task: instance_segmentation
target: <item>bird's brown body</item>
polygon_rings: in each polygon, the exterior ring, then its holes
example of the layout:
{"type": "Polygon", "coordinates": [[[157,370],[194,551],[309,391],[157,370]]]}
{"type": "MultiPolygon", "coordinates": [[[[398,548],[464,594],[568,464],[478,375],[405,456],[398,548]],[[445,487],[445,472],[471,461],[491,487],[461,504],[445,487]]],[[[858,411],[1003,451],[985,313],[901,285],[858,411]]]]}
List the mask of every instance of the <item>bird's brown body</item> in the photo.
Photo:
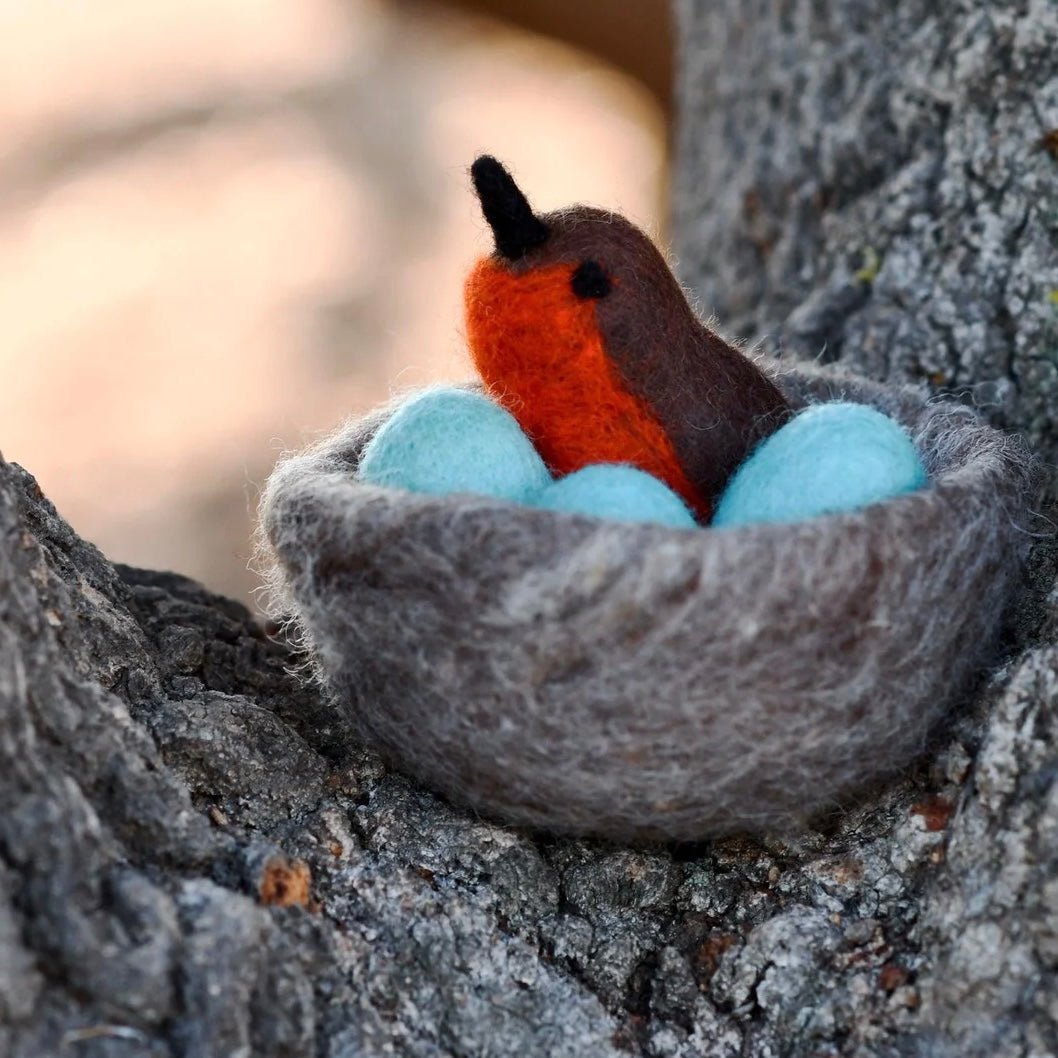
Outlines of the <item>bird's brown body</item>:
{"type": "Polygon", "coordinates": [[[471,355],[489,390],[516,417],[554,473],[564,474],[593,463],[628,462],[664,480],[704,518],[732,473],[757,441],[777,429],[788,416],[788,406],[778,389],[748,358],[705,326],[696,315],[662,256],[646,235],[620,215],[581,205],[536,217],[504,169],[492,159],[478,159],[472,172],[486,215],[497,234],[497,252],[474,267],[466,286],[466,327],[471,355]],[[496,185],[510,197],[495,208],[496,185]]]}

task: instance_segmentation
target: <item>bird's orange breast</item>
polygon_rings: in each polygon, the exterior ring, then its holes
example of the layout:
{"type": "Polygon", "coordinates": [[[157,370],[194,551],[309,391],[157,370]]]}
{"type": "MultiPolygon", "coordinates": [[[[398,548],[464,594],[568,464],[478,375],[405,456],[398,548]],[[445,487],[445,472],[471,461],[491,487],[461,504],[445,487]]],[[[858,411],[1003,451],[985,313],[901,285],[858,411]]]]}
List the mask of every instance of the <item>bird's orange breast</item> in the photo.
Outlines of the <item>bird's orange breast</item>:
{"type": "Polygon", "coordinates": [[[594,300],[577,297],[570,286],[574,265],[558,264],[530,269],[519,276],[489,257],[477,264],[466,281],[466,332],[472,358],[490,393],[512,413],[553,472],[561,476],[596,463],[629,463],[657,477],[679,494],[700,516],[709,517],[708,505],[686,477],[669,437],[647,404],[624,389],[608,357],[597,321],[594,300]]]}

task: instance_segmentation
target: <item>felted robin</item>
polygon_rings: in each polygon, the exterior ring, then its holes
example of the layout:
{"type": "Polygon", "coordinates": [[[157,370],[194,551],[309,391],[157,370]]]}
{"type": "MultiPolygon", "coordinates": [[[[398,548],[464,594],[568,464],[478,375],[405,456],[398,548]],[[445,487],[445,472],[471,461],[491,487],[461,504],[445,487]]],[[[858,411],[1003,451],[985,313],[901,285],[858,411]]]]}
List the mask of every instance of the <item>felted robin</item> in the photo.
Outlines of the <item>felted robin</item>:
{"type": "Polygon", "coordinates": [[[538,216],[503,165],[490,156],[479,157],[471,167],[473,184],[495,239],[495,252],[475,265],[465,287],[466,330],[471,356],[491,395],[512,413],[555,475],[563,475],[597,463],[629,463],[664,481],[706,521],[724,484],[754,446],[784,423],[791,412],[778,388],[745,356],[700,321],[659,251],[642,231],[618,214],[580,204],[538,216]]]}

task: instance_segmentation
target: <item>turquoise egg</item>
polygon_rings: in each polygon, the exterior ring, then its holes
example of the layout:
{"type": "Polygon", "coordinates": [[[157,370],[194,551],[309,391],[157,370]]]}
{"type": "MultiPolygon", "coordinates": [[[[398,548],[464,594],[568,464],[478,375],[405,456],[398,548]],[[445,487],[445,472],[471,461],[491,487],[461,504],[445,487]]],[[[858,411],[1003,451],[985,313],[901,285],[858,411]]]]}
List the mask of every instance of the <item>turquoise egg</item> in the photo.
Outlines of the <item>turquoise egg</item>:
{"type": "Polygon", "coordinates": [[[362,482],[434,495],[473,493],[525,504],[552,480],[549,471],[515,419],[508,412],[480,393],[440,386],[423,392],[404,403],[364,447],[358,473],[362,482]]]}
{"type": "Polygon", "coordinates": [[[716,508],[712,526],[727,527],[763,522],[793,522],[828,513],[851,511],[922,488],[928,477],[913,442],[903,427],[876,409],[858,403],[834,402],[808,407],[760,444],[734,473],[716,508]]]}
{"type": "Polygon", "coordinates": [[[658,479],[635,467],[619,464],[598,464],[585,467],[551,483],[534,499],[533,505],[542,508],[629,522],[650,522],[677,528],[696,529],[695,519],[679,496],[658,479]]]}

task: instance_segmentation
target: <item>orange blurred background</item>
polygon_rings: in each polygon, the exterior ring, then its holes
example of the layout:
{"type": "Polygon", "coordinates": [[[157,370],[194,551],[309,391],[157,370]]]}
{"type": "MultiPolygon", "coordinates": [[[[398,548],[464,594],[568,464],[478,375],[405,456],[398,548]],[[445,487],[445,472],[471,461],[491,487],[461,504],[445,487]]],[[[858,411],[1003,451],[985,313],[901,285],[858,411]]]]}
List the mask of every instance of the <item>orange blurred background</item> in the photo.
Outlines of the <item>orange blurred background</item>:
{"type": "Polygon", "coordinates": [[[281,450],[301,445],[401,388],[471,374],[460,333],[463,273],[491,245],[465,176],[471,159],[485,150],[505,160],[540,210],[580,200],[619,209],[657,235],[664,220],[669,52],[667,3],[465,2],[456,6],[386,0],[4,0],[0,4],[0,452],[31,470],[65,518],[115,560],[185,573],[244,599],[257,581],[246,568],[258,489],[281,450]]]}

